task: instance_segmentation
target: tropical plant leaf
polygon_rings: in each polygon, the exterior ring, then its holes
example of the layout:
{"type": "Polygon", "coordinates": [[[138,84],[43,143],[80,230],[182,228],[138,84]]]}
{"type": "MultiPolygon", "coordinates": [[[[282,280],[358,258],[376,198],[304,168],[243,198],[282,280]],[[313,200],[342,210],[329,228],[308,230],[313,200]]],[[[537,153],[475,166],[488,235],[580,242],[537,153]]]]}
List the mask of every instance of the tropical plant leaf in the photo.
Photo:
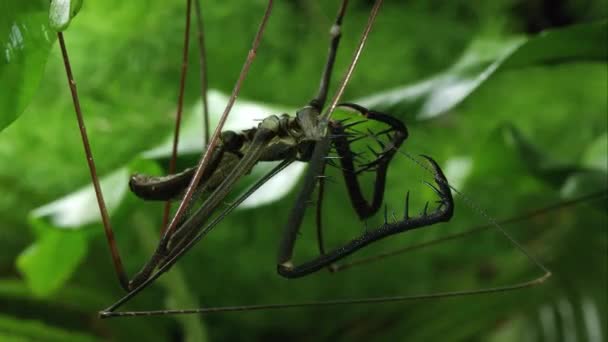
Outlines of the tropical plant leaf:
{"type": "Polygon", "coordinates": [[[479,40],[473,41],[461,58],[446,71],[421,82],[400,87],[369,96],[358,101],[362,105],[392,112],[405,112],[420,120],[430,119],[442,114],[446,113],[472,94],[481,85],[491,79],[493,75],[501,71],[541,65],[550,65],[568,63],[607,62],[608,54],[605,48],[605,43],[608,39],[608,22],[604,21],[548,31],[532,37],[515,37],[497,41],[479,40]]]}
{"type": "Polygon", "coordinates": [[[0,59],[0,89],[2,89],[2,96],[0,96],[0,131],[12,122],[22,113],[29,103],[39,86],[50,50],[55,40],[55,35],[48,22],[48,2],[43,0],[27,1],[10,0],[0,3],[0,47],[2,51],[0,59]]]}

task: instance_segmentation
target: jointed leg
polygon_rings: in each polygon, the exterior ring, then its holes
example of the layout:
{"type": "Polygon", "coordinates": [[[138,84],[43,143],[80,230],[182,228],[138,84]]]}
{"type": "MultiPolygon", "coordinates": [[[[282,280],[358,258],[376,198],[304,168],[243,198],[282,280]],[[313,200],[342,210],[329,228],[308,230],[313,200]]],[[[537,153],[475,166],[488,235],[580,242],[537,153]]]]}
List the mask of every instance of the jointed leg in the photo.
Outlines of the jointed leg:
{"type": "MultiPolygon", "coordinates": [[[[407,137],[407,129],[403,123],[386,114],[368,110],[360,105],[344,103],[339,106],[353,109],[367,119],[381,122],[387,124],[391,129],[384,131],[391,138],[388,146],[382,146],[383,150],[377,153],[376,159],[364,166],[365,169],[375,172],[374,190],[371,203],[364,199],[358,177],[359,172],[355,167],[354,162],[355,156],[350,147],[350,141],[345,126],[338,122],[332,122],[330,126],[333,142],[339,157],[341,167],[351,202],[361,221],[375,214],[382,205],[388,166],[396,151],[407,137]]],[[[319,197],[317,201],[317,215],[316,220],[317,238],[320,254],[325,254],[322,230],[322,221],[320,216],[324,186],[324,177],[319,177],[319,197]]]]}
{"type": "MultiPolygon", "coordinates": [[[[277,270],[280,275],[289,278],[301,277],[314,272],[335,262],[374,242],[391,235],[419,228],[426,227],[441,222],[449,221],[452,217],[454,205],[453,200],[448,182],[439,166],[434,160],[429,157],[423,156],[431,163],[435,176],[435,182],[438,187],[433,187],[440,197],[439,206],[431,213],[424,213],[415,217],[408,217],[406,207],[406,214],[401,222],[389,223],[387,219],[382,225],[375,229],[367,231],[358,237],[343,245],[335,249],[312,260],[296,266],[292,265],[291,258],[293,251],[293,244],[289,246],[282,245],[282,249],[290,249],[281,251],[277,270]]],[[[284,236],[284,240],[291,240],[295,241],[295,236],[284,236]]],[[[292,213],[292,216],[303,216],[303,212],[292,213]]],[[[290,224],[300,224],[301,222],[290,221],[290,224]]],[[[292,229],[287,233],[295,231],[297,234],[297,229],[292,229]]],[[[301,212],[306,208],[303,206],[301,212]]],[[[294,212],[298,210],[294,208],[294,212]]]]}
{"type": "Polygon", "coordinates": [[[315,107],[320,113],[325,104],[332,72],[341,35],[341,25],[348,4],[348,0],[343,0],[340,6],[336,20],[330,31],[331,38],[330,43],[329,51],[326,64],[322,76],[319,89],[317,95],[309,104],[314,107],[315,107]]]}
{"type": "Polygon", "coordinates": [[[350,148],[350,143],[344,127],[339,123],[333,123],[331,126],[332,133],[335,137],[333,142],[339,157],[341,166],[351,202],[360,219],[365,219],[375,214],[382,204],[385,186],[386,176],[388,166],[394,155],[408,135],[405,125],[400,121],[389,115],[374,111],[371,111],[361,106],[354,104],[341,104],[340,106],[353,109],[363,116],[367,119],[381,122],[386,124],[391,128],[385,132],[390,138],[389,144],[385,146],[381,146],[382,151],[378,152],[374,152],[377,158],[363,166],[365,169],[374,170],[376,176],[374,184],[374,190],[371,203],[368,202],[363,196],[357,175],[359,173],[354,164],[355,155],[350,148]]]}
{"type": "Polygon", "coordinates": [[[178,226],[197,187],[206,167],[210,162],[212,154],[219,142],[220,135],[224,124],[233,105],[239,93],[243,83],[254,60],[273,6],[274,0],[268,0],[268,4],[265,12],[247,57],[225,109],[220,118],[217,126],[213,133],[206,151],[203,154],[197,166],[191,181],[187,188],[186,192],[173,218],[164,233],[159,243],[159,249],[165,249],[170,238],[178,226]]]}
{"type": "Polygon", "coordinates": [[[107,241],[111,254],[114,268],[122,288],[128,291],[128,276],[123,266],[121,257],[115,240],[113,231],[101,189],[94,160],[90,146],[77,91],[76,82],[74,79],[65,42],[62,32],[57,32],[58,39],[62,53],[64,64],[73,101],[78,124],[85,153],[100,212],[107,241]]]}
{"type": "MultiPolygon", "coordinates": [[[[177,153],[180,132],[182,115],[183,111],[184,94],[188,63],[189,40],[190,34],[190,21],[192,4],[192,0],[186,0],[186,9],[185,22],[184,39],[182,57],[182,62],[180,79],[176,114],[171,157],[169,162],[168,173],[173,175],[176,171],[177,153]]],[[[165,203],[164,207],[162,223],[160,231],[160,235],[163,236],[168,224],[169,216],[171,208],[171,201],[167,200],[165,203]]]]}

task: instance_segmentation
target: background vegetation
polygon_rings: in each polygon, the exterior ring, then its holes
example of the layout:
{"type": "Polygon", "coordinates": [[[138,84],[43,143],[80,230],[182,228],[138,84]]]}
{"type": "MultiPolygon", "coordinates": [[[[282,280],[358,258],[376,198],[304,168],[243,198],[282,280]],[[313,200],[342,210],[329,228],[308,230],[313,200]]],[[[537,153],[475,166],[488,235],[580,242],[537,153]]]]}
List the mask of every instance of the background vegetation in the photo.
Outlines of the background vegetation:
{"type": "MultiPolygon", "coordinates": [[[[218,314],[204,316],[99,320],[96,313],[122,295],[113,273],[95,204],[85,197],[41,213],[33,210],[86,186],[89,181],[59,50],[46,24],[48,1],[9,1],[0,5],[0,41],[5,54],[0,59],[0,263],[0,340],[44,340],[265,340],[276,338],[295,340],[522,341],[602,341],[607,336],[607,200],[573,206],[506,228],[555,273],[548,283],[535,288],[501,294],[416,302],[218,314]]],[[[410,154],[426,153],[436,158],[471,201],[499,220],[608,187],[606,2],[599,1],[539,1],[497,0],[489,2],[386,1],[344,99],[361,101],[399,117],[407,123],[411,135],[404,148],[410,154]]],[[[112,217],[120,247],[131,275],[145,261],[156,240],[161,206],[142,203],[124,192],[124,180],[130,171],[162,173],[166,158],[143,158],[141,153],[162,144],[170,136],[177,95],[185,1],[88,1],[65,33],[100,175],[123,170],[107,188],[115,206],[112,217]]],[[[302,301],[382,295],[413,294],[494,286],[531,278],[539,272],[494,230],[335,275],[322,272],[307,278],[287,281],[275,274],[275,252],[295,191],[280,201],[234,212],[172,271],[128,305],[131,310],[302,301]]],[[[240,98],[270,104],[275,108],[299,108],[315,93],[327,46],[327,32],[338,2],[278,1],[254,65],[240,98]]],[[[231,91],[266,3],[261,1],[202,1],[211,87],[225,93],[231,91]]],[[[426,241],[488,221],[458,198],[456,220],[449,225],[412,232],[377,245],[370,253],[426,241]]],[[[341,74],[349,60],[373,1],[353,1],[346,17],[336,76],[341,74]]],[[[364,229],[360,223],[349,223],[353,213],[338,190],[325,202],[326,224],[332,235],[351,236],[364,229]]],[[[410,177],[418,168],[400,155],[391,169],[386,202],[400,204],[407,189],[415,189],[422,176],[410,177]]],[[[200,113],[197,49],[192,45],[186,96],[187,113],[200,113]]],[[[303,228],[301,254],[314,252],[312,227],[303,228]]],[[[196,160],[197,153],[183,154],[183,165],[196,160]]]]}

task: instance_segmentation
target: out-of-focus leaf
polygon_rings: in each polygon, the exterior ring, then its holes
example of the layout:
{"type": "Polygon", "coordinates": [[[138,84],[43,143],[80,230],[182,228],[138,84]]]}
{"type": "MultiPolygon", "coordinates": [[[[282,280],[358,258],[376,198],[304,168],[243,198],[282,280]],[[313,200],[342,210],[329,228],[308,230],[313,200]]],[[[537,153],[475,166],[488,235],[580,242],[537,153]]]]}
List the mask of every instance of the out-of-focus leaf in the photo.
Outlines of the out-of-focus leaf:
{"type": "Polygon", "coordinates": [[[590,145],[584,158],[580,164],[576,165],[572,164],[570,165],[559,163],[530,143],[515,126],[508,125],[503,128],[503,133],[506,140],[515,147],[523,161],[530,170],[531,174],[550,184],[555,188],[561,188],[562,195],[566,198],[572,198],[604,189],[608,191],[608,173],[603,169],[606,158],[605,150],[607,142],[605,134],[599,137],[598,140],[590,145]]]}
{"type": "MultiPolygon", "coordinates": [[[[45,219],[53,226],[65,228],[77,228],[95,222],[99,222],[99,210],[93,185],[90,184],[82,188],[57,200],[36,209],[31,214],[33,220],[45,219]]],[[[129,170],[124,167],[99,180],[107,208],[110,214],[119,206],[128,189],[129,170]]]]}
{"type": "MultiPolygon", "coordinates": [[[[71,308],[75,310],[85,311],[91,308],[101,307],[111,301],[110,297],[82,288],[69,286],[65,286],[53,296],[46,298],[48,304],[71,308]]],[[[24,302],[28,300],[40,300],[39,297],[32,296],[33,292],[25,281],[20,279],[4,278],[0,280],[0,297],[13,300],[24,302]]]]}
{"type": "Polygon", "coordinates": [[[427,80],[366,97],[358,102],[366,106],[394,112],[397,107],[402,111],[410,113],[420,120],[430,119],[447,112],[459,104],[494,74],[502,70],[558,63],[605,62],[608,56],[605,44],[608,39],[608,28],[607,21],[576,26],[546,32],[530,38],[516,37],[501,42],[480,40],[474,41],[458,62],[446,71],[427,80]]]}
{"type": "Polygon", "coordinates": [[[49,229],[52,227],[44,227],[44,233],[35,243],[23,251],[17,260],[17,266],[20,272],[25,278],[29,287],[36,296],[48,296],[61,287],[69,278],[86,254],[87,250],[87,240],[82,231],[63,231],[55,229],[49,229]]]}
{"type": "Polygon", "coordinates": [[[538,178],[551,184],[555,187],[561,186],[568,177],[574,173],[584,171],[583,166],[573,165],[566,165],[558,162],[541,151],[524,137],[522,133],[515,127],[511,125],[508,125],[503,128],[503,133],[505,138],[518,152],[523,161],[528,167],[532,174],[536,175],[538,178]]]}
{"type": "Polygon", "coordinates": [[[79,333],[73,331],[69,331],[54,327],[38,321],[19,319],[4,315],[0,315],[0,339],[3,341],[47,341],[68,342],[97,341],[98,339],[92,336],[79,333]]]}
{"type": "MultiPolygon", "coordinates": [[[[31,290],[23,280],[17,279],[0,279],[0,301],[4,303],[3,308],[7,313],[13,310],[18,310],[34,303],[42,306],[38,316],[54,314],[60,310],[66,310],[69,312],[78,312],[81,317],[85,321],[94,316],[96,311],[100,308],[107,306],[114,298],[91,289],[78,286],[65,286],[52,296],[42,298],[34,296],[31,290]]],[[[126,336],[121,336],[121,340],[130,340],[139,339],[147,341],[167,341],[166,336],[159,334],[159,330],[153,330],[149,329],[149,324],[145,320],[140,322],[129,322],[121,323],[128,326],[130,333],[126,336]]],[[[49,339],[44,338],[44,336],[34,339],[29,335],[24,335],[10,329],[3,330],[4,326],[0,325],[0,341],[5,341],[2,334],[7,331],[11,336],[15,336],[29,342],[33,340],[37,341],[41,340],[46,341],[50,339],[53,335],[49,335],[49,339]]],[[[78,322],[72,321],[68,323],[72,327],[79,327],[78,322]]],[[[57,338],[61,341],[71,339],[61,336],[59,336],[65,339],[57,338]]],[[[69,322],[71,316],[65,316],[69,322]]]]}
{"type": "Polygon", "coordinates": [[[0,99],[0,130],[2,130],[19,116],[27,106],[39,85],[50,49],[55,41],[55,35],[48,25],[48,2],[41,0],[29,1],[9,0],[0,3],[0,50],[0,88],[2,92],[0,99]]]}
{"type": "Polygon", "coordinates": [[[601,170],[608,172],[608,132],[600,136],[593,142],[589,145],[587,149],[583,155],[582,165],[589,168],[601,170]]]}
{"type": "Polygon", "coordinates": [[[75,17],[80,10],[82,6],[83,0],[51,0],[49,12],[49,23],[50,27],[57,31],[63,31],[69,26],[71,19],[75,17]]]}
{"type": "Polygon", "coordinates": [[[472,168],[472,159],[468,156],[454,156],[446,161],[443,170],[446,178],[450,180],[450,185],[458,189],[463,188],[465,183],[467,179],[470,175],[472,168]]]}
{"type": "MultiPolygon", "coordinates": [[[[602,191],[607,192],[608,190],[608,173],[596,170],[588,170],[586,171],[581,171],[570,174],[568,178],[564,180],[561,190],[562,196],[566,198],[571,198],[586,194],[602,191]]],[[[608,202],[604,201],[607,205],[608,202]]]]}

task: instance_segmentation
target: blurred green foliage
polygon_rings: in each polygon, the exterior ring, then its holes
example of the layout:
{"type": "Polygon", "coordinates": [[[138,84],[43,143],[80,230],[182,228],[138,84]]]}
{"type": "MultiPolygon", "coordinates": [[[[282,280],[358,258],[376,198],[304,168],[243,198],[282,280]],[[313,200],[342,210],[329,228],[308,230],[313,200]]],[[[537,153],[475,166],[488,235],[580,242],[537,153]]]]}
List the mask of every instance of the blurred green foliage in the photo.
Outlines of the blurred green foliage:
{"type": "MultiPolygon", "coordinates": [[[[605,338],[607,267],[606,200],[552,212],[506,228],[553,271],[554,277],[543,286],[509,293],[417,302],[221,314],[204,316],[99,320],[95,313],[121,296],[99,223],[87,221],[84,226],[58,230],[45,220],[30,218],[32,210],[86,186],[89,182],[59,49],[53,45],[45,68],[46,50],[29,51],[27,35],[23,51],[8,43],[14,21],[26,28],[29,20],[47,20],[42,1],[30,17],[29,7],[10,0],[0,13],[0,41],[6,53],[23,52],[24,64],[0,63],[0,122],[4,127],[29,104],[21,117],[0,133],[0,242],[0,340],[267,340],[272,338],[296,340],[523,341],[605,338]]],[[[407,122],[410,136],[403,149],[410,154],[430,154],[448,171],[459,165],[463,174],[459,187],[470,201],[497,219],[507,218],[572,197],[607,188],[608,161],[606,41],[605,3],[600,1],[558,1],[548,10],[542,1],[503,0],[473,4],[469,2],[386,1],[344,99],[368,101],[407,122]],[[436,98],[445,102],[466,84],[470,91],[442,110],[426,111],[436,98]],[[528,34],[555,26],[568,27],[528,38],[528,34]],[[426,86],[424,96],[411,95],[421,85],[426,86]]],[[[531,278],[537,270],[497,232],[491,231],[334,275],[324,272],[290,282],[275,275],[275,255],[282,227],[295,196],[294,191],[280,202],[233,213],[170,272],[128,306],[131,310],[304,301],[382,295],[413,294],[494,286],[531,278]]],[[[98,167],[103,176],[120,169],[157,174],[164,165],[138,159],[138,154],[163,142],[170,134],[177,95],[185,2],[114,1],[87,2],[65,33],[98,167]]],[[[278,1],[259,52],[240,97],[297,109],[315,93],[327,48],[327,32],[338,2],[278,1]]],[[[260,19],[266,1],[236,2],[203,1],[210,87],[230,92],[260,19]]],[[[120,247],[131,275],[142,265],[156,241],[161,206],[144,204],[127,195],[111,215],[120,247]]],[[[436,238],[487,221],[458,198],[455,222],[395,237],[361,253],[367,255],[436,238]]],[[[346,17],[333,85],[338,85],[373,2],[353,1],[346,17]]],[[[331,192],[324,204],[325,226],[331,238],[356,235],[364,227],[357,223],[343,193],[331,192]]],[[[422,176],[414,165],[401,155],[391,167],[386,199],[389,204],[398,203],[422,176]]],[[[192,41],[185,108],[196,108],[199,96],[197,49],[192,41]]],[[[308,226],[299,240],[299,256],[315,252],[313,230],[308,226]]],[[[109,197],[125,189],[110,185],[109,197]]]]}

